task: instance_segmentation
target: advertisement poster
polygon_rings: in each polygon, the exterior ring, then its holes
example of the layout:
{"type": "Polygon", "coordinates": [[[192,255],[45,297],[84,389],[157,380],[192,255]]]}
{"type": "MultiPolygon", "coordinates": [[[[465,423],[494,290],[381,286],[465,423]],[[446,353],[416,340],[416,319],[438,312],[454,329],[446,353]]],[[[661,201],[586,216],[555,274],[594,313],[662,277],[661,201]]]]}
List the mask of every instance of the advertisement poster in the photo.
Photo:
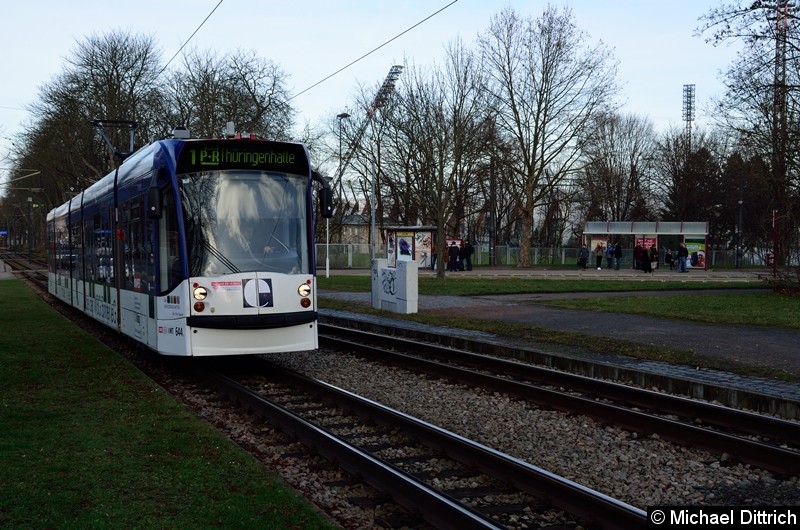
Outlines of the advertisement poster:
{"type": "Polygon", "coordinates": [[[388,231],[387,234],[387,243],[386,247],[388,264],[389,267],[396,267],[396,235],[394,231],[388,231]]]}
{"type": "Polygon", "coordinates": [[[417,261],[420,267],[431,267],[431,262],[433,232],[428,230],[399,230],[393,229],[387,231],[387,236],[386,255],[389,267],[396,267],[398,261],[417,261]]]}
{"type": "Polygon", "coordinates": [[[415,233],[414,257],[418,262],[419,267],[430,267],[432,263],[432,232],[421,231],[415,233]]]}
{"type": "Polygon", "coordinates": [[[397,261],[412,261],[414,249],[413,247],[414,241],[414,233],[412,232],[399,231],[395,233],[397,241],[397,261]]]}
{"type": "Polygon", "coordinates": [[[590,244],[589,248],[592,255],[598,244],[605,250],[607,243],[607,237],[591,237],[590,244]]]}
{"type": "Polygon", "coordinates": [[[657,248],[657,236],[653,235],[645,235],[647,236],[637,237],[635,241],[635,245],[639,245],[643,248],[647,248],[648,249],[654,246],[657,248]]]}
{"type": "Polygon", "coordinates": [[[688,251],[689,257],[687,261],[687,267],[690,268],[705,269],[707,265],[706,260],[706,243],[705,239],[692,239],[686,238],[684,241],[688,251]]]}

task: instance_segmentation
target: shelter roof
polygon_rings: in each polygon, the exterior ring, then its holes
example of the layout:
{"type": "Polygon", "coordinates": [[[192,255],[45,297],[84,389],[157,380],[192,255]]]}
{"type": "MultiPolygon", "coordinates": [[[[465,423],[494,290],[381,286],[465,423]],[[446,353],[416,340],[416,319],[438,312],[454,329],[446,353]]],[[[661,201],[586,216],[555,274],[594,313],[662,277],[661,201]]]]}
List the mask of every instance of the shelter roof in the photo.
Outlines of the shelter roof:
{"type": "Polygon", "coordinates": [[[661,221],[657,222],[645,221],[628,222],[612,221],[590,221],[585,223],[584,230],[584,234],[630,234],[681,235],[702,235],[704,236],[708,234],[708,222],[688,222],[684,221],[674,222],[667,222],[661,221]]]}

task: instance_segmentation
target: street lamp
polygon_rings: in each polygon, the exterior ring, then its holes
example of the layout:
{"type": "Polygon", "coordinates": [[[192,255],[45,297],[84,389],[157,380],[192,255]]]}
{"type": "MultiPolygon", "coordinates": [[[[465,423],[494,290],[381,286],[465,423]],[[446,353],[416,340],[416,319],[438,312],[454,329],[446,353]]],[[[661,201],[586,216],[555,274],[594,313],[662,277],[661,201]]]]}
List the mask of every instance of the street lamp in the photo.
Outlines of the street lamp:
{"type": "Polygon", "coordinates": [[[742,267],[743,249],[743,236],[742,232],[743,226],[743,187],[744,173],[741,171],[739,182],[739,194],[736,233],[736,247],[735,266],[737,269],[742,267]]]}
{"type": "Polygon", "coordinates": [[[29,265],[32,261],[32,214],[33,198],[29,196],[27,199],[29,205],[28,220],[28,257],[29,265]]]}
{"type": "MultiPolygon", "coordinates": [[[[342,112],[336,116],[339,121],[339,166],[337,172],[339,182],[341,183],[343,167],[342,166],[342,121],[350,117],[350,114],[346,112],[342,112]]],[[[329,278],[329,228],[330,218],[326,218],[326,278],[329,278]]]]}

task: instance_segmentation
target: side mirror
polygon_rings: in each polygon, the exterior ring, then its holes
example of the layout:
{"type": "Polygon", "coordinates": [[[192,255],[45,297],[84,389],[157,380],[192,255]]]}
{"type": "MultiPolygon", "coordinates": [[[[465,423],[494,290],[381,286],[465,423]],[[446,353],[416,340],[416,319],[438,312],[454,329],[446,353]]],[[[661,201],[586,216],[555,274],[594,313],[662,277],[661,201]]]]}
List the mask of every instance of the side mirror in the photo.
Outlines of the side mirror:
{"type": "Polygon", "coordinates": [[[313,180],[320,183],[322,187],[319,194],[321,212],[320,210],[319,214],[321,218],[333,218],[333,193],[329,183],[331,179],[328,177],[324,177],[319,173],[313,170],[312,175],[313,180]]]}
{"type": "Polygon", "coordinates": [[[323,218],[329,218],[333,217],[333,195],[332,191],[330,187],[322,187],[320,194],[320,205],[321,209],[320,216],[323,218]]]}

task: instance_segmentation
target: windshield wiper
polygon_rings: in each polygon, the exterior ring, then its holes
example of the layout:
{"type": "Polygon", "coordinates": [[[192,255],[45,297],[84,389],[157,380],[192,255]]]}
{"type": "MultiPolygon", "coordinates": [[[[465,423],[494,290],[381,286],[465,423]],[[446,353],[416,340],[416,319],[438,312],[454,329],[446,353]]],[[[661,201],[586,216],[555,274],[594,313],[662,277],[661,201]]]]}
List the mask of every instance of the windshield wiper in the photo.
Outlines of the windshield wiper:
{"type": "Polygon", "coordinates": [[[222,264],[228,268],[234,273],[240,273],[241,271],[235,265],[232,261],[231,261],[206,240],[204,238],[202,241],[203,246],[207,249],[210,254],[219,260],[222,264]]]}

